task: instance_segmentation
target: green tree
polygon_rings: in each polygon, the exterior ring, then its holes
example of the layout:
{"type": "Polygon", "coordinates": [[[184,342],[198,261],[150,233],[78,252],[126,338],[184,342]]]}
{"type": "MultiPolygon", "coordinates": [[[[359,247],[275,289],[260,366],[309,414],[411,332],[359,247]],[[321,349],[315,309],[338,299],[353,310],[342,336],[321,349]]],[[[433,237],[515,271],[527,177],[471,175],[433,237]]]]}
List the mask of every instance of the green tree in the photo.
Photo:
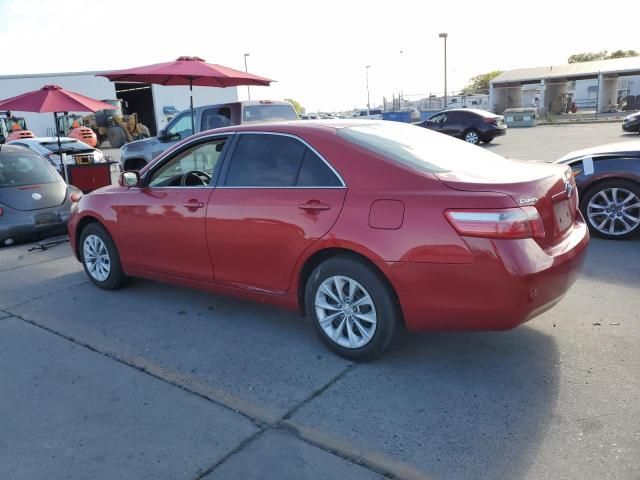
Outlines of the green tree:
{"type": "Polygon", "coordinates": [[[470,95],[482,92],[483,93],[488,93],[489,85],[490,81],[502,73],[499,69],[491,72],[474,76],[470,79],[468,84],[463,88],[461,93],[464,95],[470,95]]]}
{"type": "Polygon", "coordinates": [[[610,53],[606,50],[598,52],[588,52],[575,54],[571,55],[568,59],[568,63],[577,63],[608,59],[640,56],[639,52],[635,50],[617,50],[610,53]]]}
{"type": "Polygon", "coordinates": [[[285,98],[284,100],[292,104],[292,105],[298,114],[304,114],[306,110],[305,109],[300,103],[293,99],[289,98],[285,98]]]}

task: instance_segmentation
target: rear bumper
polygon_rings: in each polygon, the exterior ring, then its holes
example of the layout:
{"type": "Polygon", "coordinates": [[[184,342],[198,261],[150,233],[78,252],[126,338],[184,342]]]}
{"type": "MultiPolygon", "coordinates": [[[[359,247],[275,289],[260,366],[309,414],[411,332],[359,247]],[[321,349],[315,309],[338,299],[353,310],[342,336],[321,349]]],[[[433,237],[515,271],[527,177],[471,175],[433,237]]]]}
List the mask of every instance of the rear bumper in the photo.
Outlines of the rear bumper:
{"type": "Polygon", "coordinates": [[[33,216],[34,212],[20,212],[12,211],[11,213],[5,212],[0,223],[0,246],[10,245],[10,244],[44,238],[58,234],[66,233],[67,228],[67,224],[69,217],[69,209],[62,207],[55,207],[53,208],[38,210],[37,213],[54,213],[58,216],[58,221],[49,223],[42,225],[35,225],[33,216]]]}
{"type": "Polygon", "coordinates": [[[440,264],[397,262],[379,264],[395,288],[399,298],[405,322],[409,330],[504,330],[516,327],[554,306],[566,293],[575,280],[584,261],[589,238],[587,226],[580,217],[566,238],[551,251],[542,250],[534,240],[494,240],[475,238],[465,238],[474,255],[474,262],[469,264],[440,264]]]}
{"type": "Polygon", "coordinates": [[[495,128],[481,133],[481,136],[485,138],[494,138],[500,136],[506,135],[508,128],[495,128]]]}

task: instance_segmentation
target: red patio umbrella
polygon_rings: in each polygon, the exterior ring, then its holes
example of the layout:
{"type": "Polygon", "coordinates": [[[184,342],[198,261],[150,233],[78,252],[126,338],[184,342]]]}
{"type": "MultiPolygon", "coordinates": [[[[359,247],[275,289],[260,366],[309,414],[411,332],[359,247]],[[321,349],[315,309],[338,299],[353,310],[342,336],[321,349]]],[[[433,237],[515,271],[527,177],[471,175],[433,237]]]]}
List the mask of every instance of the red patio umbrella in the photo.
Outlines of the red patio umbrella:
{"type": "Polygon", "coordinates": [[[193,86],[226,87],[244,85],[268,86],[274,80],[215,64],[206,63],[202,58],[197,57],[181,56],[175,61],[98,74],[112,81],[135,82],[165,85],[190,85],[190,102],[192,122],[192,131],[195,131],[193,107],[193,86]]]}
{"type": "MultiPolygon", "coordinates": [[[[55,122],[59,150],[61,150],[60,132],[57,113],[66,112],[72,111],[85,112],[89,111],[93,112],[106,109],[112,109],[113,106],[104,102],[98,101],[80,94],[62,89],[61,87],[54,85],[46,85],[40,89],[22,94],[5,100],[0,101],[0,110],[22,111],[26,112],[53,113],[55,122]]],[[[63,161],[61,161],[63,170],[66,169],[63,161]]]]}

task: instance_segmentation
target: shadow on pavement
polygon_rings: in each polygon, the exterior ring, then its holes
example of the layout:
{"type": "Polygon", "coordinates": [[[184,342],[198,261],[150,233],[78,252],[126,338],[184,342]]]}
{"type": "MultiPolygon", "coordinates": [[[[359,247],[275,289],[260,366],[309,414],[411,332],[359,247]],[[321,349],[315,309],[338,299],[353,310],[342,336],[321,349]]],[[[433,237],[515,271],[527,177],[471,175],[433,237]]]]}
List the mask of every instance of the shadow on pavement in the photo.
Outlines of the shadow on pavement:
{"type": "Polygon", "coordinates": [[[360,452],[351,452],[402,477],[413,478],[426,474],[428,478],[448,479],[477,478],[505,479],[522,478],[533,462],[553,416],[558,394],[558,351],[555,338],[524,326],[509,332],[491,333],[450,333],[406,334],[397,342],[387,356],[373,363],[359,366],[295,415],[291,423],[312,438],[314,430],[337,446],[356,445],[360,452]]]}

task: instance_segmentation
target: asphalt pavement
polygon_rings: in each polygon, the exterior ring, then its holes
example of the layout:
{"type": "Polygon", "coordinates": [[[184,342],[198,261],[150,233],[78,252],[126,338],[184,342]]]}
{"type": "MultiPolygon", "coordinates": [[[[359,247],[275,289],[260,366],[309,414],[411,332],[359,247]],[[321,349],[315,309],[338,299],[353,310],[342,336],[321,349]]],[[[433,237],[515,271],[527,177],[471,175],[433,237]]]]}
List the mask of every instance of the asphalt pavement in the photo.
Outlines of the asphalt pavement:
{"type": "MultiPolygon", "coordinates": [[[[383,358],[369,364],[352,364],[324,350],[304,318],[274,308],[137,279],[121,290],[109,293],[93,287],[66,245],[29,253],[25,244],[0,250],[0,479],[126,478],[137,479],[480,479],[639,479],[640,468],[640,239],[622,242],[592,240],[583,274],[556,308],[509,332],[401,334],[383,358]]],[[[516,158],[552,160],[575,148],[635,137],[621,136],[617,123],[513,129],[489,148],[516,158]]]]}

